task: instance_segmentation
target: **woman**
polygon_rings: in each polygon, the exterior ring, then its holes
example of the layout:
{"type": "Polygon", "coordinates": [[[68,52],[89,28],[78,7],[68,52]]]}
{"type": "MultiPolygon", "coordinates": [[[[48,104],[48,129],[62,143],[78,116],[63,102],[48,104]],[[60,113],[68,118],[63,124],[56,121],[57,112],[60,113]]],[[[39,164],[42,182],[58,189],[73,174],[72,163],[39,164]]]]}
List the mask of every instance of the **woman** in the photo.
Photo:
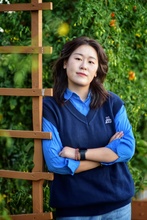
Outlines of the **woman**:
{"type": "Polygon", "coordinates": [[[50,206],[56,208],[56,212],[57,220],[106,220],[108,219],[131,220],[131,199],[134,194],[134,184],[126,163],[133,156],[135,147],[135,141],[123,102],[116,94],[106,91],[103,85],[108,69],[108,63],[106,55],[101,45],[94,40],[86,37],[79,37],[65,44],[60,56],[53,69],[54,79],[53,97],[45,97],[43,107],[43,131],[52,132],[52,140],[43,140],[43,151],[45,160],[49,171],[54,173],[54,179],[51,185],[51,191],[50,206]]]}

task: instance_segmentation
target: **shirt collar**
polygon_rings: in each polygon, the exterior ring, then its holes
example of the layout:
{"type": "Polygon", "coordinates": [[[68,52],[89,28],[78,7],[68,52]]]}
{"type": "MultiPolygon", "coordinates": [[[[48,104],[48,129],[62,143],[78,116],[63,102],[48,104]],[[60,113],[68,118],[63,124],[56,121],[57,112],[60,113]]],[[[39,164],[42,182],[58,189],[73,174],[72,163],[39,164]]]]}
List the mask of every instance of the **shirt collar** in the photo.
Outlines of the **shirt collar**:
{"type": "MultiPolygon", "coordinates": [[[[66,101],[72,99],[70,98],[80,99],[80,97],[78,95],[67,88],[64,94],[64,99],[65,97],[66,101]]],[[[83,102],[86,102],[91,99],[91,92],[89,92],[87,97],[85,101],[83,102]]]]}

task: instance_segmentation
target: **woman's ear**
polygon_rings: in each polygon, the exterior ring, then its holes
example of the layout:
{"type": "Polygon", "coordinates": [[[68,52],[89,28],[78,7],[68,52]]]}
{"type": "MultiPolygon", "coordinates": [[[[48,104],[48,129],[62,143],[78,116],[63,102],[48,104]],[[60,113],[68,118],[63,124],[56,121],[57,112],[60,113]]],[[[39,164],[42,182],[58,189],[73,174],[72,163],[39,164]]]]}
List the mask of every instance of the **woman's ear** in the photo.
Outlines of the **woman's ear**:
{"type": "Polygon", "coordinates": [[[64,61],[63,68],[63,69],[67,69],[66,68],[67,61],[64,61]]]}
{"type": "Polygon", "coordinates": [[[98,76],[98,72],[99,66],[95,74],[95,78],[96,77],[98,76]]]}

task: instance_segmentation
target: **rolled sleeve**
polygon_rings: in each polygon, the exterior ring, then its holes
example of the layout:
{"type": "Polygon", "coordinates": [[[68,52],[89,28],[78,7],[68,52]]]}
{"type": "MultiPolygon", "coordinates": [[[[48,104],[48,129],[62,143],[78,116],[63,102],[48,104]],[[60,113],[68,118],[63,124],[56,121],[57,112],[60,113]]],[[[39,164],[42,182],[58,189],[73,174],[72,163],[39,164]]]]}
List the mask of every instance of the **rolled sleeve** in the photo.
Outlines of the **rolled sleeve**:
{"type": "Polygon", "coordinates": [[[127,162],[133,157],[135,150],[135,141],[134,136],[132,130],[132,128],[127,116],[126,110],[124,106],[123,105],[117,114],[115,118],[115,122],[116,132],[124,131],[124,136],[120,139],[116,139],[109,143],[106,147],[110,149],[115,152],[118,156],[118,159],[112,162],[108,163],[101,163],[104,165],[109,165],[113,164],[117,162],[127,162]]]}
{"type": "Polygon", "coordinates": [[[43,119],[43,131],[52,133],[52,139],[50,140],[42,140],[42,145],[44,158],[48,169],[51,172],[65,175],[68,174],[74,175],[75,171],[78,167],[80,163],[79,161],[76,161],[72,159],[67,158],[63,158],[59,156],[59,153],[62,149],[63,148],[58,131],[57,130],[54,125],[44,118],[43,119]]]}

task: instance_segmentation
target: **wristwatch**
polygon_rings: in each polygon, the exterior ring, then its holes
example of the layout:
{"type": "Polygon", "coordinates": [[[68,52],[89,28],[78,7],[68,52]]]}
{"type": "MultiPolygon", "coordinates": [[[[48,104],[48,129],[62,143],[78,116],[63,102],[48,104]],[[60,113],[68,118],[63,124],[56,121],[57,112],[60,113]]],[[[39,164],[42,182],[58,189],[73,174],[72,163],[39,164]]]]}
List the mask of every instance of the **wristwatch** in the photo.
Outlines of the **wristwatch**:
{"type": "Polygon", "coordinates": [[[79,149],[80,156],[80,160],[86,160],[86,153],[87,149],[79,149]]]}

